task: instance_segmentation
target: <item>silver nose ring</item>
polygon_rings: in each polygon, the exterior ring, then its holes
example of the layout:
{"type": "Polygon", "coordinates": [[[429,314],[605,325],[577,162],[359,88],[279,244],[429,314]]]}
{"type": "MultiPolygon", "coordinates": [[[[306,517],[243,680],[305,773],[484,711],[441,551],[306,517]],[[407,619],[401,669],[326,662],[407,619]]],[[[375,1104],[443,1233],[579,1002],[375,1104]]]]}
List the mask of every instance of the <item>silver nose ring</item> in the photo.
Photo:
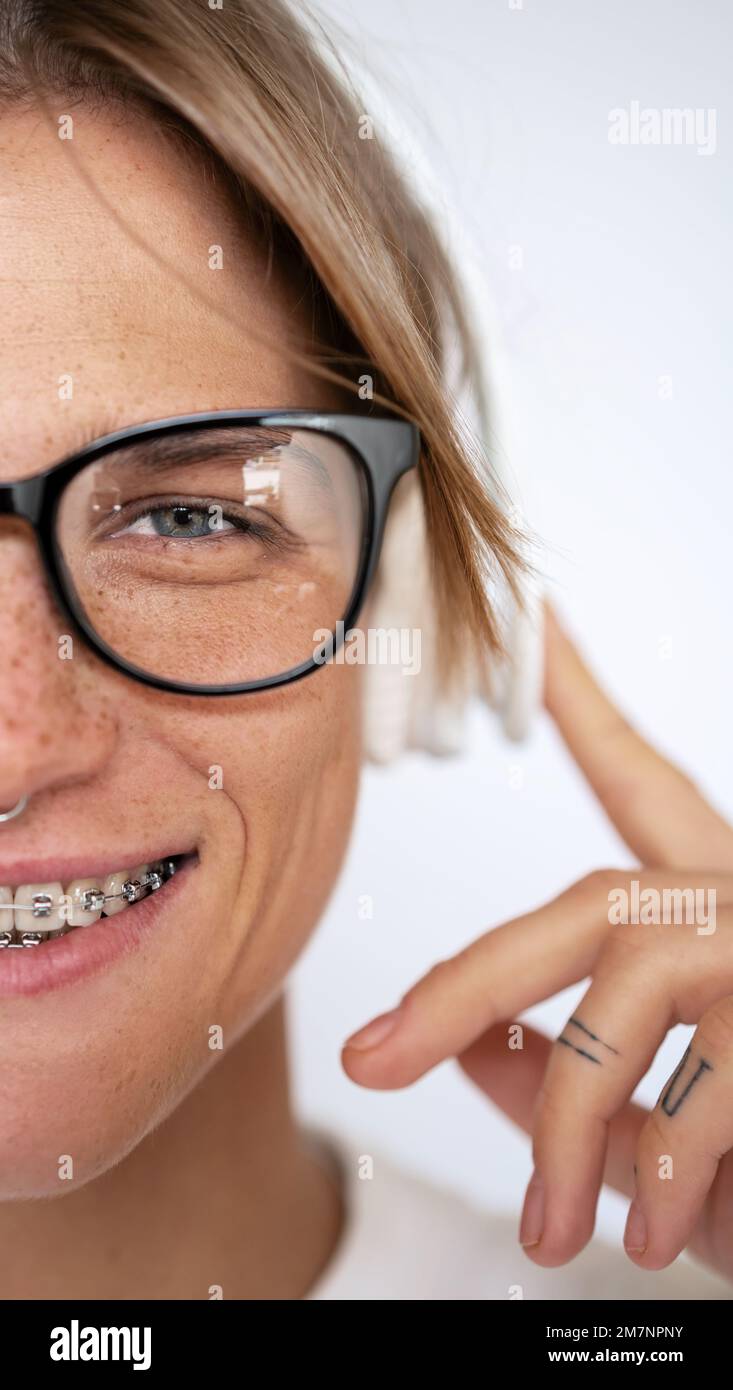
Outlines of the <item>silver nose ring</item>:
{"type": "Polygon", "coordinates": [[[16,805],[9,810],[4,812],[0,812],[0,823],[9,821],[21,815],[27,806],[29,798],[24,794],[19,800],[16,805]]]}

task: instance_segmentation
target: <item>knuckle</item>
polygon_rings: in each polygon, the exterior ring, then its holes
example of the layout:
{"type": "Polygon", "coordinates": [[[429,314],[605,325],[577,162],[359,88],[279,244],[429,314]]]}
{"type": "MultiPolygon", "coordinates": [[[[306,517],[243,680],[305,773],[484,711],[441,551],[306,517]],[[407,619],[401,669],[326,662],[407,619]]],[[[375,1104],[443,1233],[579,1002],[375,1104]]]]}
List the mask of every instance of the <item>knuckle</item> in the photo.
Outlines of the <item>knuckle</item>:
{"type": "Polygon", "coordinates": [[[716,1001],[701,1016],[695,1036],[696,1046],[719,1054],[730,1055],[733,1051],[733,999],[729,996],[716,1001]]]}
{"type": "Polygon", "coordinates": [[[618,926],[613,928],[604,942],[594,973],[594,978],[598,979],[614,975],[619,969],[627,970],[632,966],[637,966],[641,958],[645,939],[626,926],[618,926]]]}
{"type": "Polygon", "coordinates": [[[618,886],[621,876],[620,871],[609,868],[595,868],[581,879],[578,886],[589,897],[593,900],[602,899],[607,899],[609,893],[618,886]]]}
{"type": "Polygon", "coordinates": [[[422,984],[429,981],[433,984],[448,985],[456,976],[459,970],[457,957],[445,957],[434,963],[423,978],[422,984]]]}
{"type": "Polygon", "coordinates": [[[567,1088],[560,1088],[546,1077],[535,1098],[533,1114],[533,1157],[536,1163],[544,1157],[549,1140],[567,1120],[567,1088]]]}
{"type": "Polygon", "coordinates": [[[603,940],[594,975],[601,973],[613,974],[616,970],[647,969],[651,965],[661,986],[665,986],[668,980],[669,946],[669,934],[656,925],[641,925],[635,922],[624,921],[618,922],[609,917],[608,930],[603,940]]]}
{"type": "Polygon", "coordinates": [[[556,1143],[559,1136],[566,1131],[568,1124],[582,1124],[586,1134],[598,1130],[602,1132],[608,1127],[605,1117],[593,1109],[594,1100],[574,1084],[577,1073],[570,1073],[567,1069],[569,1054],[562,1047],[552,1053],[545,1078],[535,1098],[533,1115],[534,1123],[534,1137],[538,1152],[541,1157],[548,1144],[556,1143]]]}
{"type": "Polygon", "coordinates": [[[620,961],[626,964],[631,959],[638,961],[654,958],[656,968],[660,968],[666,954],[665,950],[667,939],[657,926],[640,926],[636,924],[620,924],[609,928],[609,934],[604,943],[602,951],[602,962],[614,968],[620,961]]]}
{"type": "Polygon", "coordinates": [[[424,998],[433,998],[450,994],[456,989],[463,972],[459,956],[452,956],[438,960],[430,968],[407,992],[403,999],[424,998]]]}
{"type": "Polygon", "coordinates": [[[640,1163],[654,1167],[669,1148],[669,1133],[668,1124],[659,1108],[655,1107],[649,1114],[641,1130],[637,1145],[637,1157],[640,1163]]]}

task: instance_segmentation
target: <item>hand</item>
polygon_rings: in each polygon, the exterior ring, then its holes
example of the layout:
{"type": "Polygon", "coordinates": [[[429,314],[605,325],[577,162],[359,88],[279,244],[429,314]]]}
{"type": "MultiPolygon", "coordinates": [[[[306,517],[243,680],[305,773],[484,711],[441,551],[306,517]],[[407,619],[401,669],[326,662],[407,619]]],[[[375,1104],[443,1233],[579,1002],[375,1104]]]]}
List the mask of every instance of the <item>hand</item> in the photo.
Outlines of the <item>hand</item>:
{"type": "Polygon", "coordinates": [[[514,1120],[533,1134],[535,1172],[527,1190],[519,1239],[538,1265],[559,1266],[577,1254],[592,1236],[598,1194],[603,1180],[633,1198],[624,1239],[629,1258],[646,1270],[667,1266],[687,1244],[715,1269],[733,1278],[733,830],[685,777],[641,739],[598,687],[552,615],[548,613],[546,704],[573,755],[643,869],[599,871],[579,881],[548,905],[493,930],[429,971],[389,1014],[381,1016],[346,1042],[341,1060],[352,1081],[375,1089],[394,1089],[409,1085],[447,1057],[456,1057],[468,1076],[514,1120]],[[524,1009],[589,976],[592,983],[554,1044],[524,1025],[522,1049],[509,1047],[511,1023],[524,1009]],[[677,1023],[697,1024],[694,1037],[651,1113],[629,1101],[668,1030],[677,1023]],[[642,906],[639,924],[619,922],[625,894],[631,905],[635,883],[642,906]],[[693,898],[678,899],[683,921],[669,920],[675,899],[664,900],[664,890],[692,890],[693,898]]]}

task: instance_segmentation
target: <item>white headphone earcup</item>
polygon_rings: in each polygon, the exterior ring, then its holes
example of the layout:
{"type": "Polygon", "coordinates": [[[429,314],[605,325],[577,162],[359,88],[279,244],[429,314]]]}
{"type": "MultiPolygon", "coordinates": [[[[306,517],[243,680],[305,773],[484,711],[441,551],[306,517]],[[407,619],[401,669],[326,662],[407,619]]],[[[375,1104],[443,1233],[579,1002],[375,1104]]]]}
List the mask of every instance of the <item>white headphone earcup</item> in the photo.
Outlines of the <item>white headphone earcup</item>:
{"type": "Polygon", "coordinates": [[[544,621],[542,591],[537,583],[530,579],[520,582],[522,606],[512,599],[505,625],[505,637],[506,659],[497,667],[492,687],[485,694],[486,700],[499,716],[505,736],[514,741],[520,741],[527,737],[533,725],[535,717],[542,704],[544,684],[544,621]]]}
{"type": "Polygon", "coordinates": [[[465,745],[466,715],[470,700],[481,697],[498,715],[507,736],[516,740],[526,736],[542,698],[543,644],[541,596],[538,587],[526,582],[523,592],[524,608],[509,600],[502,622],[507,658],[499,664],[467,665],[459,685],[454,681],[450,697],[443,692],[439,678],[440,645],[436,611],[432,599],[425,519],[417,477],[404,478],[393,498],[385,534],[379,569],[368,611],[369,626],[378,629],[398,629],[414,634],[411,649],[414,654],[419,640],[419,664],[406,668],[399,664],[367,664],[364,671],[365,687],[363,730],[365,756],[374,763],[388,763],[408,749],[421,749],[439,757],[458,753],[465,745]]]}

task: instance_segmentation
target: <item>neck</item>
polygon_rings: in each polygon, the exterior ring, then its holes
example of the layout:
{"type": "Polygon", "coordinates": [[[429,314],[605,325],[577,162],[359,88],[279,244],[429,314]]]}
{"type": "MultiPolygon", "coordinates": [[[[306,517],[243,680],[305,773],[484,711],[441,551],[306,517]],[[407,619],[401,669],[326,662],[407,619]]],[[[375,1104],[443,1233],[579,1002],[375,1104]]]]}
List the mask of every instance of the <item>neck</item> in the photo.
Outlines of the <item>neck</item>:
{"type": "Polygon", "coordinates": [[[0,1206],[0,1299],[208,1299],[218,1294],[226,1299],[298,1299],[304,1296],[335,1248],[342,1221],[341,1200],[334,1180],[309,1151],[293,1115],[289,1093],[283,1001],[279,999],[240,1042],[230,1049],[174,1112],[122,1162],[87,1186],[51,1201],[10,1203],[0,1206]]]}

